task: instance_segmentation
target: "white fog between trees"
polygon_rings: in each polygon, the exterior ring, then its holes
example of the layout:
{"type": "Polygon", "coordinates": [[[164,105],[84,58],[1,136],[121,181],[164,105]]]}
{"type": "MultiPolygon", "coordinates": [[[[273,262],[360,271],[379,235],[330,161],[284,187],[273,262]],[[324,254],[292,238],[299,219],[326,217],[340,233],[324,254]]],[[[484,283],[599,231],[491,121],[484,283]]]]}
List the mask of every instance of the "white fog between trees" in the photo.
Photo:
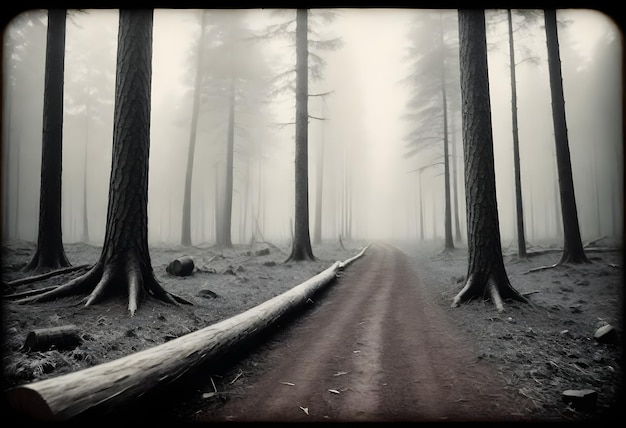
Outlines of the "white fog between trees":
{"type": "MultiPolygon", "coordinates": [[[[408,135],[416,128],[425,129],[433,124],[416,114],[410,99],[430,96],[425,84],[418,90],[401,82],[415,74],[409,52],[427,51],[430,42],[412,38],[426,11],[415,9],[338,9],[332,22],[318,27],[309,40],[341,40],[336,48],[309,52],[324,66],[309,76],[309,94],[328,94],[309,97],[309,197],[311,237],[315,234],[315,211],[321,183],[321,238],[335,241],[339,236],[370,240],[415,238],[438,239],[444,236],[443,136],[411,156],[408,135]]],[[[295,97],[288,71],[295,69],[295,41],[287,37],[258,40],[271,26],[285,21],[294,11],[279,13],[260,10],[208,10],[191,199],[191,233],[193,245],[216,242],[216,209],[224,200],[229,104],[227,83],[236,69],[238,85],[235,108],[232,219],[231,235],[233,244],[249,243],[251,237],[283,243],[290,240],[294,210],[295,97]],[[224,26],[228,22],[239,40],[230,47],[224,26]]],[[[621,237],[623,221],[623,170],[621,48],[619,29],[608,17],[591,10],[558,10],[559,37],[571,162],[582,238],[588,240],[602,236],[621,237]]],[[[62,197],[62,227],[64,243],[84,241],[101,246],[104,239],[111,157],[118,15],[116,10],[70,11],[67,20],[64,101],[62,197]]],[[[148,236],[150,245],[180,245],[182,211],[202,11],[156,9],[154,15],[151,129],[148,201],[148,236]]],[[[5,239],[37,240],[42,131],[42,118],[47,12],[32,11],[16,17],[4,32],[2,181],[5,239]]],[[[526,242],[560,241],[562,236],[545,35],[542,15],[521,29],[521,15],[513,11],[521,172],[526,242]]],[[[499,218],[503,247],[515,247],[516,229],[511,108],[511,89],[506,10],[487,10],[488,58],[499,218]]],[[[460,112],[451,108],[450,163],[456,171],[458,215],[462,244],[466,243],[465,208],[460,112]]],[[[447,41],[458,37],[454,24],[443,34],[447,41]]],[[[309,26],[315,25],[315,15],[309,16],[309,26]]],[[[448,95],[460,98],[458,80],[456,92],[448,95]]]]}

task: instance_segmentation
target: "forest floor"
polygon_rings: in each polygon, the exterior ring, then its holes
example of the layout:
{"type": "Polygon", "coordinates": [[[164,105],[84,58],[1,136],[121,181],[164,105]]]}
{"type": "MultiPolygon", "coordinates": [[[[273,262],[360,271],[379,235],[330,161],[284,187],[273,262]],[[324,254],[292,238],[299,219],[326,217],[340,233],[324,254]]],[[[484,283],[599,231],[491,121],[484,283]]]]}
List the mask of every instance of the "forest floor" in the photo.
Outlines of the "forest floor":
{"type": "MultiPolygon", "coordinates": [[[[468,337],[479,351],[477,358],[493,365],[497,374],[524,405],[527,416],[534,420],[559,421],[582,421],[622,415],[623,357],[623,256],[620,242],[602,240],[602,248],[589,246],[587,255],[594,263],[587,265],[568,265],[528,272],[533,268],[552,265],[558,261],[561,253],[553,247],[536,245],[529,248],[531,257],[524,261],[505,254],[506,268],[513,287],[529,298],[533,306],[505,301],[505,312],[499,314],[490,302],[474,301],[457,308],[450,308],[451,300],[462,287],[467,268],[466,249],[460,248],[443,253],[441,242],[392,243],[412,259],[421,280],[430,289],[435,304],[441,307],[457,330],[468,337]],[[591,412],[576,410],[562,401],[561,393],[568,389],[592,389],[598,392],[597,407],[591,412]],[[618,331],[617,343],[607,344],[594,340],[594,331],[606,324],[612,324],[618,331]]],[[[290,246],[265,243],[221,249],[210,246],[178,247],[150,247],[150,253],[155,274],[165,289],[192,302],[194,306],[175,306],[149,300],[142,303],[134,317],[130,317],[124,297],[84,308],[82,296],[64,298],[54,302],[22,305],[2,299],[2,389],[76,371],[155,346],[245,311],[299,284],[327,268],[338,260],[343,261],[357,254],[368,243],[347,241],[345,250],[337,242],[314,246],[315,262],[284,263],[290,246]],[[79,328],[83,343],[72,349],[29,352],[23,349],[26,337],[32,330],[72,324],[79,328]],[[195,267],[193,274],[185,277],[171,276],[166,270],[168,263],[183,255],[193,256],[195,267]]],[[[172,403],[173,411],[183,420],[192,420],[195,413],[217,404],[262,369],[252,355],[212,374],[211,381],[218,394],[203,395],[204,391],[194,391],[194,398],[185,403],[172,403]]],[[[34,251],[34,243],[11,241],[2,245],[2,280],[6,282],[26,276],[18,270],[27,263],[34,251]]],[[[67,257],[73,265],[94,264],[100,255],[101,247],[79,243],[65,245],[67,257]]],[[[16,287],[17,292],[59,284],[81,274],[83,270],[16,287]]]]}

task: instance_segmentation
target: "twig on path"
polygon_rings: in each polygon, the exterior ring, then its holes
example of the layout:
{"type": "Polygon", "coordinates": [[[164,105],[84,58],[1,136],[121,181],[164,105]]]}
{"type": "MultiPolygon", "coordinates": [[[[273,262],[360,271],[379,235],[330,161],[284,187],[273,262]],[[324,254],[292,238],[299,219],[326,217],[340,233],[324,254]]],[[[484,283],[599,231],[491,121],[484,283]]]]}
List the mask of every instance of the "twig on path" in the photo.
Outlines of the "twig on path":
{"type": "Polygon", "coordinates": [[[231,385],[238,379],[243,375],[243,372],[240,368],[240,373],[228,384],[232,384],[231,385]]]}

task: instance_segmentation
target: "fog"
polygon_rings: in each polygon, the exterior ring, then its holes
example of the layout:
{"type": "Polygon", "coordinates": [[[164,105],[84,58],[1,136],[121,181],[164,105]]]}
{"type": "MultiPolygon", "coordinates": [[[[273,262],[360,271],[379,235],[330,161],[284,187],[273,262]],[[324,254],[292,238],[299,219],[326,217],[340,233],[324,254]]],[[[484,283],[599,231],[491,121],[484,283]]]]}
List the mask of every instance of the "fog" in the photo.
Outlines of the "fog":
{"type": "MultiPolygon", "coordinates": [[[[440,239],[444,233],[444,166],[432,165],[418,174],[414,170],[441,160],[441,145],[407,158],[406,134],[416,125],[405,119],[410,91],[400,82],[412,73],[406,50],[414,43],[409,34],[420,9],[339,9],[333,22],[318,27],[312,38],[326,40],[341,37],[341,48],[315,52],[325,63],[318,79],[310,78],[309,93],[330,95],[309,97],[309,174],[310,229],[313,236],[315,206],[318,196],[318,155],[322,149],[322,240],[337,240],[339,235],[365,240],[419,238],[419,195],[422,202],[424,239],[440,239]]],[[[570,151],[578,213],[583,241],[606,235],[621,238],[623,222],[622,51],[619,29],[609,18],[593,10],[559,10],[559,37],[570,151]]],[[[252,236],[281,244],[290,241],[294,204],[295,94],[289,90],[271,97],[267,95],[281,85],[271,78],[295,67],[295,42],[287,37],[250,41],[239,58],[236,50],[230,50],[247,72],[245,92],[237,98],[232,231],[233,244],[248,243],[252,236]]],[[[102,244],[104,238],[113,130],[113,107],[118,16],[116,10],[87,10],[68,14],[66,38],[62,192],[63,241],[102,244]],[[84,230],[86,206],[87,235],[84,230]]],[[[154,14],[151,131],[148,209],[149,244],[180,244],[185,172],[189,140],[200,11],[156,9],[154,14]]],[[[32,11],[16,17],[4,32],[2,147],[3,237],[37,241],[46,28],[46,11],[32,11]]],[[[515,36],[520,156],[526,235],[528,243],[561,240],[554,138],[543,17],[515,36]]],[[[500,231],[505,248],[516,239],[511,111],[511,90],[506,13],[488,10],[489,72],[500,231]]],[[[201,109],[194,162],[191,213],[192,244],[209,244],[215,241],[215,208],[223,196],[228,102],[224,97],[208,94],[201,109]]],[[[210,28],[216,29],[235,14],[246,37],[293,18],[293,11],[276,14],[268,10],[210,10],[210,28]]],[[[457,112],[451,137],[456,149],[459,216],[462,241],[466,242],[461,120],[457,112]]],[[[213,49],[204,71],[219,81],[221,58],[213,49]]]]}

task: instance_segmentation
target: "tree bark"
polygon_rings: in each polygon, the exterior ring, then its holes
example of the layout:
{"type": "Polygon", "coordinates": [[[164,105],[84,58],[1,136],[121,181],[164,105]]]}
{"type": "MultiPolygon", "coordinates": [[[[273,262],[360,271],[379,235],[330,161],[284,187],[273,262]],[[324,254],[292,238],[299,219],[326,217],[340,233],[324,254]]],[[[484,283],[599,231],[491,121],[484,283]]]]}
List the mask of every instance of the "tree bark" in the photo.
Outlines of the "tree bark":
{"type": "Polygon", "coordinates": [[[519,136],[518,131],[517,108],[516,79],[514,44],[511,9],[507,9],[509,39],[510,73],[512,97],[512,124],[513,140],[514,162],[515,190],[517,230],[518,254],[518,258],[526,258],[526,247],[523,216],[523,208],[521,182],[521,174],[519,150],[519,136]]]}
{"type": "Polygon", "coordinates": [[[309,227],[308,167],[308,59],[307,36],[307,9],[297,9],[296,46],[296,118],[295,171],[295,223],[291,254],[286,261],[315,260],[311,246],[309,227]]]}
{"type": "Polygon", "coordinates": [[[584,252],[580,233],[573,181],[566,121],[565,106],[561,69],[556,14],[556,9],[545,9],[544,16],[548,56],[548,64],[550,80],[550,86],[552,101],[552,111],[554,127],[561,207],[563,223],[564,247],[561,259],[557,264],[570,263],[590,263],[584,252]]]}
{"type": "Polygon", "coordinates": [[[289,313],[305,304],[316,293],[335,279],[338,272],[363,255],[367,246],[359,254],[343,262],[337,262],[322,272],[284,293],[238,315],[157,346],[104,364],[54,378],[15,387],[7,391],[8,402],[17,412],[38,420],[66,420],[88,414],[92,416],[112,412],[119,406],[143,395],[158,386],[170,383],[201,364],[217,359],[226,352],[257,336],[289,313]]]}
{"type": "Polygon", "coordinates": [[[32,259],[22,270],[26,271],[38,271],[70,266],[64,250],[62,239],[61,202],[63,115],[64,69],[65,47],[66,9],[51,9],[48,13],[48,20],[44,96],[41,174],[39,206],[39,225],[36,251],[32,259]]]}
{"type": "Polygon", "coordinates": [[[453,299],[453,307],[474,297],[483,299],[487,295],[499,311],[503,311],[503,299],[512,298],[519,301],[529,302],[514,289],[509,282],[502,256],[496,195],[492,131],[487,60],[487,53],[484,10],[471,10],[459,10],[460,68],[462,99],[463,134],[468,241],[468,266],[467,281],[464,287],[453,299]]]}

